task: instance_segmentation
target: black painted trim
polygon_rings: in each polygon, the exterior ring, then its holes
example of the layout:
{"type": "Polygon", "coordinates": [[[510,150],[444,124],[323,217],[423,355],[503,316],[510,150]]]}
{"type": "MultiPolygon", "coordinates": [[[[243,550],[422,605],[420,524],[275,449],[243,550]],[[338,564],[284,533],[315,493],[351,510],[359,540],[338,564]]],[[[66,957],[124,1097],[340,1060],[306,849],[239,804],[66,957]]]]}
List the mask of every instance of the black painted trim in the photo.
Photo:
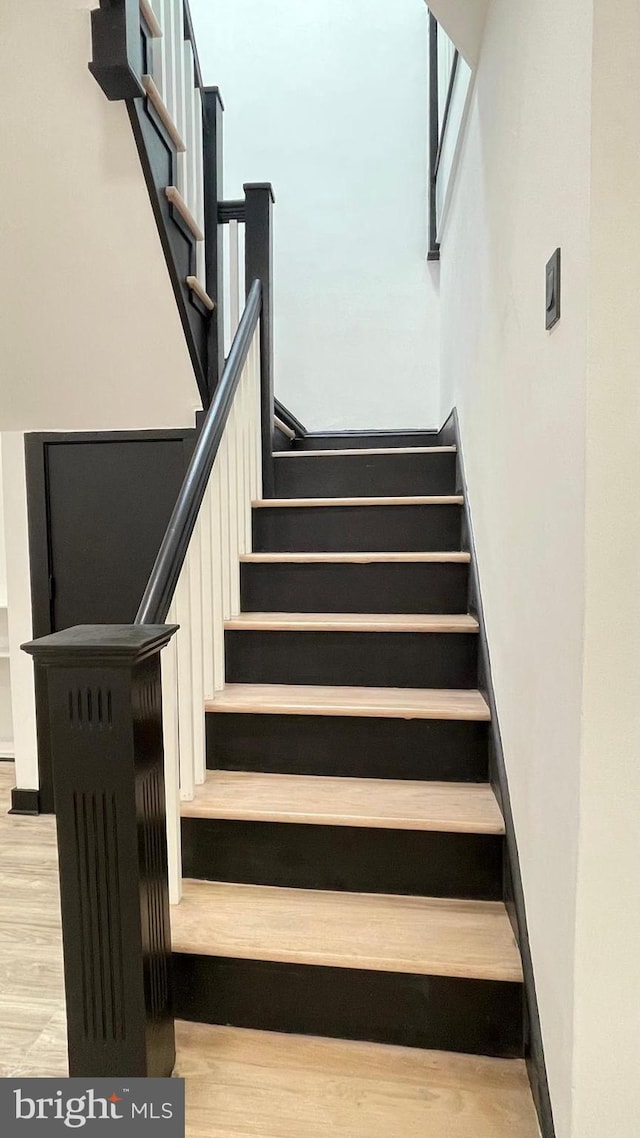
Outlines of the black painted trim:
{"type": "Polygon", "coordinates": [[[69,629],[21,646],[48,672],[49,722],[55,791],[67,1021],[69,1074],[76,1077],[170,1076],[176,1059],[170,969],[171,958],[163,751],[160,652],[178,626],[87,625],[69,629]]]}
{"type": "Polygon", "coordinates": [[[262,286],[262,308],[260,320],[260,393],[262,456],[262,493],[265,498],[273,497],[274,489],[273,439],[274,429],[273,265],[273,222],[272,217],[274,198],[273,188],[270,183],[246,183],[243,187],[245,194],[245,286],[248,296],[252,281],[259,280],[262,286]]]}
{"type": "Polygon", "coordinates": [[[506,859],[507,907],[520,948],[524,975],[526,1022],[525,1056],[532,1090],[543,1138],[555,1138],[555,1132],[536,989],[515,825],[511,804],[508,779],[492,677],[490,654],[477,565],[477,556],[458,416],[455,408],[452,413],[458,449],[460,489],[464,496],[465,525],[463,532],[463,547],[471,552],[471,566],[469,590],[469,607],[479,621],[479,685],[491,709],[490,740],[490,777],[502,809],[506,830],[505,855],[506,859]]]}
{"type": "Polygon", "coordinates": [[[33,789],[22,789],[15,786],[11,792],[11,807],[9,814],[32,816],[38,816],[40,813],[40,791],[33,789]]]}
{"type": "Polygon", "coordinates": [[[461,504],[408,504],[344,505],[337,501],[320,507],[267,505],[255,508],[252,513],[253,550],[257,552],[395,552],[460,550],[462,511],[461,504]]]}
{"type": "Polygon", "coordinates": [[[275,396],[274,403],[275,415],[300,437],[304,437],[308,433],[305,427],[287,407],[275,396]]]}
{"type": "MultiPolygon", "coordinates": [[[[155,134],[164,150],[164,161],[171,166],[171,184],[176,184],[177,156],[174,144],[147,98],[127,100],[127,108],[170,280],[203,406],[207,407],[209,400],[207,349],[208,329],[212,321],[209,311],[194,302],[192,292],[185,283],[189,272],[195,272],[195,263],[197,243],[193,234],[177,221],[164,192],[167,184],[167,174],[159,168],[152,155],[153,145],[151,140],[155,134]],[[180,248],[184,242],[188,251],[188,272],[179,271],[180,248]]],[[[207,245],[210,239],[205,235],[207,245]]]]}
{"type": "Polygon", "coordinates": [[[284,562],[240,563],[241,610],[256,612],[335,612],[463,614],[467,612],[468,564],[457,562],[367,562],[365,563],[284,562]]]}
{"type": "Polygon", "coordinates": [[[454,55],[443,115],[442,127],[441,129],[435,163],[434,176],[437,182],[437,176],[440,164],[441,158],[447,127],[454,86],[459,60],[459,53],[456,48],[454,55]]]}
{"type": "Polygon", "coordinates": [[[365,687],[475,689],[477,684],[478,638],[474,632],[455,633],[394,631],[264,630],[248,629],[228,629],[225,633],[225,672],[228,683],[287,684],[365,687]]]}
{"type": "Polygon", "coordinates": [[[243,198],[239,200],[218,201],[218,224],[227,224],[231,221],[245,222],[245,202],[243,198]]]}
{"type": "Polygon", "coordinates": [[[513,1058],[522,1056],[522,985],[518,983],[402,973],[173,953],[175,1016],[187,1020],[319,1036],[357,1039],[406,1046],[513,1058]]]}
{"type": "Polygon", "coordinates": [[[431,453],[403,453],[400,448],[391,449],[391,453],[367,455],[360,453],[350,454],[338,449],[335,454],[313,455],[299,449],[289,450],[287,459],[275,461],[275,496],[284,498],[345,497],[403,496],[408,494],[445,495],[454,493],[456,473],[456,454],[448,451],[431,453]]]}
{"type": "Polygon", "coordinates": [[[224,368],[224,264],[223,233],[219,223],[219,207],[223,192],[223,115],[224,107],[219,89],[213,85],[202,90],[203,114],[203,145],[205,264],[207,292],[217,305],[209,323],[208,358],[207,380],[210,398],[216,389],[224,368]]]}
{"type": "Polygon", "coordinates": [[[100,6],[91,12],[92,59],[87,66],[110,101],[137,98],[145,94],[140,79],[143,68],[142,58],[141,23],[139,0],[100,0],[100,6]]]}
{"type": "Polygon", "coordinates": [[[206,718],[207,768],[321,776],[476,782],[486,782],[488,778],[488,722],[336,716],[299,716],[283,714],[207,713],[206,718]]]}
{"type": "Polygon", "coordinates": [[[429,261],[439,260],[440,254],[437,238],[436,168],[437,155],[439,146],[439,106],[438,83],[438,22],[433,14],[429,12],[429,245],[427,257],[429,261]]]}
{"type": "Polygon", "coordinates": [[[295,888],[499,901],[503,896],[503,837],[498,834],[483,834],[275,821],[247,821],[233,819],[182,817],[182,876],[189,878],[295,888]]]}
{"type": "Polygon", "coordinates": [[[183,0],[183,13],[184,35],[185,40],[189,40],[192,47],[194,62],[194,74],[195,86],[200,89],[204,89],[202,74],[197,48],[196,38],[194,32],[193,23],[190,9],[189,0],[183,0]]]}

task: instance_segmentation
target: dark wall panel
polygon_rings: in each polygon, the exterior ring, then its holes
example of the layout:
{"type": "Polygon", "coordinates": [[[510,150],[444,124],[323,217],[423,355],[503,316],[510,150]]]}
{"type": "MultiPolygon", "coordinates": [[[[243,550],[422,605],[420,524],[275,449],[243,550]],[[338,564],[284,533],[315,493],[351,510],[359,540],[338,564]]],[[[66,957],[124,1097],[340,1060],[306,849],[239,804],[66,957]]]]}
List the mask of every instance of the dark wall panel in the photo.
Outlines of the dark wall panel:
{"type": "Polygon", "coordinates": [[[50,568],[54,583],[52,604],[53,632],[80,623],[117,623],[133,620],[185,473],[184,439],[165,439],[45,444],[50,548],[50,568]]]}

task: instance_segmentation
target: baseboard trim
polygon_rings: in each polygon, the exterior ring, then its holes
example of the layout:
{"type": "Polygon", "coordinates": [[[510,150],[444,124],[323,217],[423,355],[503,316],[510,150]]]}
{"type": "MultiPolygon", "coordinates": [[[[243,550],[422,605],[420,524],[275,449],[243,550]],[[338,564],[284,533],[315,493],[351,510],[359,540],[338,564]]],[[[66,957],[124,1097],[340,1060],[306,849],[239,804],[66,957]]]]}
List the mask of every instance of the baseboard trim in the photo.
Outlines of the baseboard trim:
{"type": "Polygon", "coordinates": [[[39,790],[14,787],[11,792],[11,807],[8,813],[10,814],[28,816],[38,816],[40,812],[39,790]]]}
{"type": "Polygon", "coordinates": [[[519,945],[523,964],[526,1020],[525,1025],[525,1055],[531,1088],[540,1124],[542,1138],[556,1138],[539,1014],[515,826],[511,805],[508,780],[492,678],[491,664],[477,564],[477,557],[464,462],[464,454],[457,412],[454,408],[442,431],[452,431],[458,450],[458,478],[455,491],[464,494],[462,549],[471,552],[471,561],[469,579],[469,611],[477,617],[479,624],[479,667],[478,686],[488,702],[491,711],[490,734],[490,779],[502,808],[506,828],[505,867],[506,904],[519,945]]]}

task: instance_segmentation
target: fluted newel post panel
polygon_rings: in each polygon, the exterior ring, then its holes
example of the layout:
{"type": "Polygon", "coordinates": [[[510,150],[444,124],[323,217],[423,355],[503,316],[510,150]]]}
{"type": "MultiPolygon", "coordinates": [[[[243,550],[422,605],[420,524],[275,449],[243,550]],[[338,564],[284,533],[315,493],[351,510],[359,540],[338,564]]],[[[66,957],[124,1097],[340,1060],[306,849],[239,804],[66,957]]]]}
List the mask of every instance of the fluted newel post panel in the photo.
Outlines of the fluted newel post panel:
{"type": "Polygon", "coordinates": [[[247,297],[254,279],[260,279],[262,287],[262,303],[260,345],[262,466],[263,497],[273,497],[275,488],[273,454],[274,408],[273,330],[273,241],[272,208],[275,200],[271,183],[244,184],[245,200],[245,284],[247,297]]]}
{"type": "Polygon", "coordinates": [[[59,860],[70,1076],[114,1076],[168,1076],[173,1071],[175,1052],[170,983],[170,938],[165,821],[160,653],[176,630],[176,625],[77,626],[31,642],[23,647],[48,674],[48,730],[51,746],[59,860]]]}
{"type": "Polygon", "coordinates": [[[219,203],[223,198],[223,115],[224,107],[218,87],[205,87],[202,92],[203,104],[203,152],[206,286],[208,293],[216,303],[216,309],[209,322],[208,359],[208,380],[210,397],[214,392],[220,379],[224,365],[223,250],[223,229],[218,216],[219,203]]]}

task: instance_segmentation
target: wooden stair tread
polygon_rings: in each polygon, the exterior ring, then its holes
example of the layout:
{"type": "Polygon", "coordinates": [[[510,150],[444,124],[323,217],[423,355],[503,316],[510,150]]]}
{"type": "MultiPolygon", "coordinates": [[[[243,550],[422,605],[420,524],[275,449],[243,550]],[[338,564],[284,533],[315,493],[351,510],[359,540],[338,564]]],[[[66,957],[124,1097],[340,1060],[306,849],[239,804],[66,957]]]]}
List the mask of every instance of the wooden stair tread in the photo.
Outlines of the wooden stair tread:
{"type": "Polygon", "coordinates": [[[350,457],[388,455],[425,454],[456,453],[458,448],[454,445],[444,445],[446,446],[404,447],[359,448],[347,449],[295,450],[274,452],[273,457],[279,459],[285,458],[329,457],[333,458],[345,456],[350,457]]]}
{"type": "Polygon", "coordinates": [[[255,499],[252,503],[252,508],[271,508],[322,507],[379,506],[445,505],[463,505],[464,501],[463,495],[449,495],[405,496],[375,497],[285,498],[255,499]]]}
{"type": "Polygon", "coordinates": [[[337,1138],[426,1138],[540,1138],[524,1060],[502,1059],[347,1040],[296,1035],[198,1023],[176,1021],[176,1075],[186,1079],[186,1138],[337,1138]]]}
{"type": "Polygon", "coordinates": [[[171,915],[173,951],[182,953],[405,973],[521,982],[523,970],[508,915],[503,903],[391,895],[338,892],[192,880],[183,881],[183,897],[171,915]]]}
{"type": "Polygon", "coordinates": [[[212,699],[205,701],[205,711],[220,713],[292,714],[307,715],[358,716],[386,718],[488,721],[490,717],[489,707],[479,691],[464,689],[413,689],[358,687],[252,684],[229,684],[212,699]]]}
{"type": "Polygon", "coordinates": [[[470,563],[470,553],[463,551],[453,551],[451,552],[406,552],[400,553],[378,552],[315,552],[311,553],[293,552],[255,553],[240,555],[240,563],[268,564],[273,563],[335,563],[340,564],[353,563],[358,564],[381,563],[470,563]]]}
{"type": "Polygon", "coordinates": [[[483,784],[297,775],[208,770],[205,785],[196,788],[196,799],[181,804],[182,817],[244,820],[486,834],[504,834],[504,823],[491,786],[483,784]]]}
{"type": "Polygon", "coordinates": [[[350,613],[244,612],[225,622],[224,627],[229,630],[296,631],[328,631],[455,633],[477,633],[479,625],[476,619],[468,614],[380,614],[350,613]]]}

